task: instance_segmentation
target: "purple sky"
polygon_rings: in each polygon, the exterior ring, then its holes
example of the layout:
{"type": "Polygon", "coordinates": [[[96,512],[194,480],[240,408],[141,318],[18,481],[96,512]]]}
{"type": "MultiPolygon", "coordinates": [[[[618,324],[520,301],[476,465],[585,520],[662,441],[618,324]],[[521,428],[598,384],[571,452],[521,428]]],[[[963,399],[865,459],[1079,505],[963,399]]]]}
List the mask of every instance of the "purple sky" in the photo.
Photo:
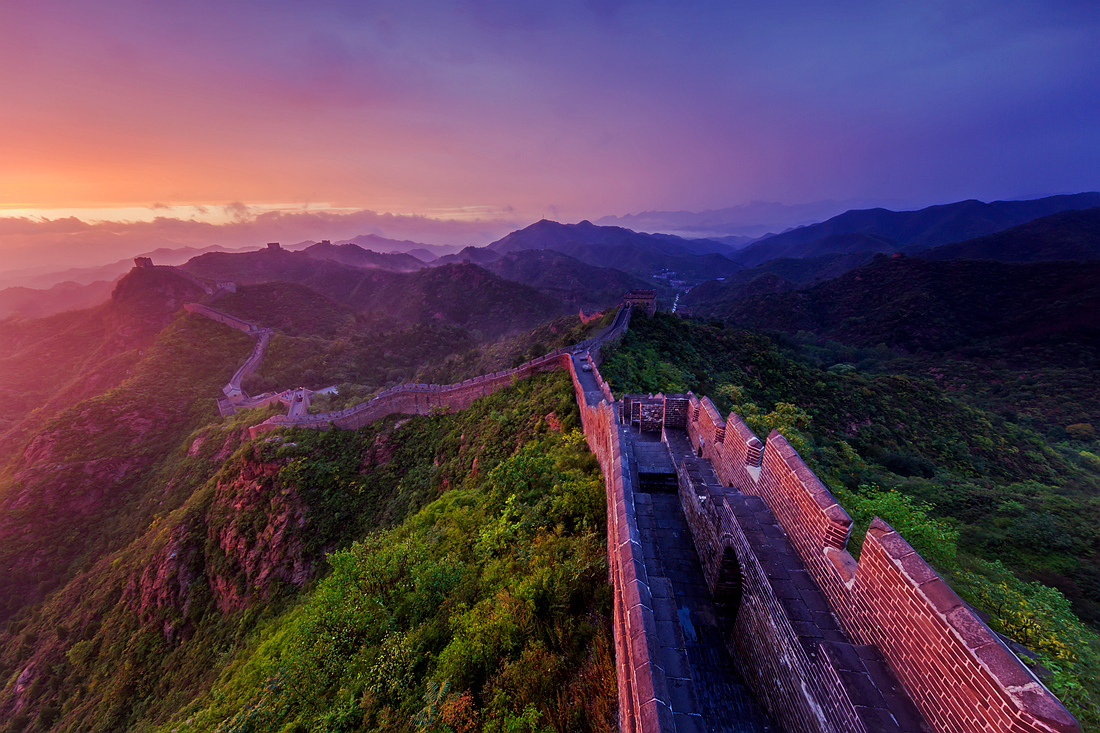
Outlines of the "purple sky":
{"type": "Polygon", "coordinates": [[[499,0],[456,2],[156,2],[124,0],[72,2],[0,0],[0,204],[9,212],[190,205],[305,205],[524,223],[544,216],[568,221],[656,209],[702,210],[764,200],[795,205],[825,199],[879,202],[906,209],[963,199],[1017,198],[1100,189],[1100,8],[1093,2],[690,2],[506,2],[499,0]]]}

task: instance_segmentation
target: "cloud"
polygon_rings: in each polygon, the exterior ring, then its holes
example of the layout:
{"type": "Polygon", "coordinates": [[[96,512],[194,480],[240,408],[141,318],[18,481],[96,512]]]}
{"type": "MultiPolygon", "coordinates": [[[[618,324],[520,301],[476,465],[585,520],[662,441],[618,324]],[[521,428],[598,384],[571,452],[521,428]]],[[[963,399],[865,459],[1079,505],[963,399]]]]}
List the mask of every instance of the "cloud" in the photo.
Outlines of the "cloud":
{"type": "Polygon", "coordinates": [[[254,216],[247,205],[239,201],[235,201],[225,205],[222,210],[232,219],[237,222],[242,222],[250,220],[254,216]]]}

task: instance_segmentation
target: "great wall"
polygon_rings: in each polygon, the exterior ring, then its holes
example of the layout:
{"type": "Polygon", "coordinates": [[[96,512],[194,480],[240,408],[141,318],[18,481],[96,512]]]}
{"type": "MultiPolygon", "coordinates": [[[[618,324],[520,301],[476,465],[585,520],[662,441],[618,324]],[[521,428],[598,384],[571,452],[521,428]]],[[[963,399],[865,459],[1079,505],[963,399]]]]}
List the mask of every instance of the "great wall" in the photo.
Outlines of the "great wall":
{"type": "MultiPolygon", "coordinates": [[[[623,305],[606,331],[590,341],[551,353],[512,369],[449,385],[408,384],[383,391],[369,401],[343,411],[313,415],[292,411],[251,427],[252,436],[283,427],[356,428],[393,413],[427,414],[436,409],[465,409],[476,399],[541,370],[566,369],[573,382],[586,438],[606,478],[609,576],[614,590],[614,632],[620,724],[623,733],[683,733],[689,731],[786,731],[790,733],[1080,733],[1078,722],[983,621],[894,530],[877,517],[867,533],[858,563],[846,549],[853,521],[780,433],[774,431],[762,443],[734,413],[724,421],[709,398],[693,395],[625,395],[617,400],[598,371],[603,351],[628,329],[632,308],[623,305]]],[[[261,328],[197,303],[186,308],[257,337],[256,349],[226,387],[226,398],[262,357],[261,328]]],[[[236,392],[237,407],[257,402],[236,392]]],[[[290,391],[263,399],[287,401],[290,391]]]]}

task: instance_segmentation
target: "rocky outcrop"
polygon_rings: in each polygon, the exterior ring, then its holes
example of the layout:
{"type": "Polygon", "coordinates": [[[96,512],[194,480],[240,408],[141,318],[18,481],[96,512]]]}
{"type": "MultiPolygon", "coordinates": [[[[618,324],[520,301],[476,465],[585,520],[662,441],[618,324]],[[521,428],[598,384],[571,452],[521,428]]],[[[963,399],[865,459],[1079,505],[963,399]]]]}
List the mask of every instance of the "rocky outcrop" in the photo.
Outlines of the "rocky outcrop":
{"type": "Polygon", "coordinates": [[[242,458],[231,473],[221,479],[213,488],[208,502],[176,527],[166,541],[129,579],[122,599],[138,612],[144,623],[161,623],[163,636],[170,640],[193,618],[197,618],[211,603],[222,613],[231,613],[266,600],[283,585],[302,586],[315,575],[318,558],[308,555],[303,537],[309,511],[296,486],[282,484],[277,477],[282,463],[260,463],[242,458]]]}
{"type": "Polygon", "coordinates": [[[276,478],[281,464],[259,464],[245,461],[234,478],[218,483],[208,519],[206,547],[209,565],[208,576],[215,601],[222,612],[238,610],[259,599],[267,599],[280,583],[301,587],[316,573],[316,558],[307,557],[301,531],[306,527],[309,509],[302,500],[297,487],[285,484],[276,478]]]}

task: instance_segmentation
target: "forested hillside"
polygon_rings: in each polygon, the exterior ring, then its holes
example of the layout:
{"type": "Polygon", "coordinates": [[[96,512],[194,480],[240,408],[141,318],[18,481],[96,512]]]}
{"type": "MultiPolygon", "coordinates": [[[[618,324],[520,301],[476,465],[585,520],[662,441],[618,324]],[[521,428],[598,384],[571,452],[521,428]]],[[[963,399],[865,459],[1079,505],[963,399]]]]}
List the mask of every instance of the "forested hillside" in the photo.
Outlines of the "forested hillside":
{"type": "Polygon", "coordinates": [[[1057,441],[941,388],[934,378],[902,374],[864,374],[848,365],[831,369],[781,349],[781,341],[757,333],[659,315],[652,319],[635,318],[621,348],[600,369],[616,392],[694,392],[711,397],[722,412],[735,411],[763,438],[773,427],[783,432],[864,530],[875,513],[885,518],[924,554],[967,600],[991,616],[993,627],[1031,648],[1052,676],[1047,682],[1085,723],[1100,725],[1100,636],[1100,532],[1100,447],[1093,432],[1083,427],[1057,441]]]}
{"type": "Polygon", "coordinates": [[[0,663],[6,684],[0,695],[0,730],[44,729],[92,732],[163,725],[165,730],[298,730],[423,729],[425,721],[446,723],[456,730],[511,730],[523,725],[562,731],[614,729],[616,695],[611,651],[602,480],[580,433],[570,381],[561,373],[534,377],[459,414],[386,421],[354,432],[291,432],[242,443],[242,418],[213,422],[183,439],[164,483],[190,493],[177,509],[159,514],[135,541],[90,566],[44,603],[10,621],[0,640],[0,663]]]}

